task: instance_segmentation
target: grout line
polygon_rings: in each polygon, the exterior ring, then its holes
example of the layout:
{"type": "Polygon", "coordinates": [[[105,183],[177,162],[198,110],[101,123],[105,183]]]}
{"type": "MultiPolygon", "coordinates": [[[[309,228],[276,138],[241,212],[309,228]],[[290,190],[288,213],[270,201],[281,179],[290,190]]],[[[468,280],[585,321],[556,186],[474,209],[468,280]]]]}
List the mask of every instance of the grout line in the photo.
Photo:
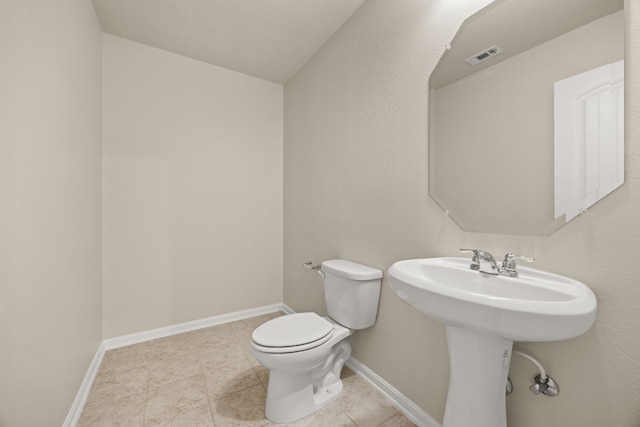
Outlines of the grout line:
{"type": "Polygon", "coordinates": [[[214,423],[213,403],[212,398],[210,394],[206,376],[205,373],[200,349],[198,347],[197,354],[198,360],[200,365],[200,369],[204,384],[208,404],[209,414],[211,418],[211,422],[214,423]]]}
{"type": "Polygon", "coordinates": [[[147,364],[146,368],[147,370],[144,395],[145,395],[144,401],[143,416],[143,427],[146,427],[147,411],[147,407],[149,396],[149,385],[150,373],[151,365],[150,360],[150,356],[148,353],[147,358],[147,364]]]}

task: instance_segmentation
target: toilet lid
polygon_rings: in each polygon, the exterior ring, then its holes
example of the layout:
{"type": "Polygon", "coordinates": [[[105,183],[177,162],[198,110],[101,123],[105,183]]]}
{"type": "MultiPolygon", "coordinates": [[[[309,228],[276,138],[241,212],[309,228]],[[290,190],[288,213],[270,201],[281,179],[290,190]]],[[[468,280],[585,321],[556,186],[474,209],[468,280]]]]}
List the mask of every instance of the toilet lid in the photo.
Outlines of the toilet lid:
{"type": "Polygon", "coordinates": [[[271,320],[265,323],[254,330],[252,334],[252,338],[255,343],[264,347],[295,347],[315,342],[321,340],[329,335],[333,330],[332,324],[315,313],[297,313],[279,317],[271,320]]]}

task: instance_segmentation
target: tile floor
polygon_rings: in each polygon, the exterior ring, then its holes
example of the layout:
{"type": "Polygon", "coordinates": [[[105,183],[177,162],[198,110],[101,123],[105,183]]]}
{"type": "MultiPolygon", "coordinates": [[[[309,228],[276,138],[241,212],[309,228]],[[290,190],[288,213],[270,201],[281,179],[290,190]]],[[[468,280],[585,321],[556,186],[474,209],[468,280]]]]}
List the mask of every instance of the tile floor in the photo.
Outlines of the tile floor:
{"type": "MultiPolygon", "coordinates": [[[[269,372],[252,357],[248,345],[252,331],[255,327],[280,314],[269,314],[112,350],[106,352],[77,427],[162,427],[166,426],[179,427],[239,426],[258,427],[275,425],[265,418],[264,409],[269,372]]],[[[305,418],[289,425],[311,427],[405,427],[416,426],[386,400],[362,378],[345,368],[343,372],[344,392],[338,400],[305,418]]]]}

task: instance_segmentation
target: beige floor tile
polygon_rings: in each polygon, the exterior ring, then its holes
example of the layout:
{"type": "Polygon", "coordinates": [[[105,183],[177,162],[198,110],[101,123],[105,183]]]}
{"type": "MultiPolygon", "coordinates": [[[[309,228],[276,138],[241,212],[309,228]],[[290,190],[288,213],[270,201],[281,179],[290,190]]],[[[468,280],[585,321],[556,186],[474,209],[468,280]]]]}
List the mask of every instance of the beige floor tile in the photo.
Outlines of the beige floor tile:
{"type": "Polygon", "coordinates": [[[246,359],[250,362],[253,367],[262,367],[262,366],[253,355],[250,342],[247,342],[247,344],[243,349],[244,354],[246,359]]]}
{"type": "Polygon", "coordinates": [[[108,371],[100,370],[96,376],[89,397],[89,401],[107,398],[113,399],[116,397],[123,397],[136,394],[144,394],[146,390],[148,378],[148,366],[139,366],[127,369],[108,371]]]}
{"type": "Polygon", "coordinates": [[[252,335],[253,331],[257,328],[253,327],[247,327],[240,329],[236,334],[236,342],[241,343],[246,343],[246,348],[250,348],[250,344],[252,340],[252,335]]]}
{"type": "Polygon", "coordinates": [[[356,427],[356,425],[346,414],[340,400],[333,402],[304,418],[295,422],[287,424],[287,427],[323,427],[327,426],[336,427],[356,427]]]}
{"type": "Polygon", "coordinates": [[[211,400],[214,400],[233,393],[261,384],[259,377],[249,362],[244,359],[238,362],[221,365],[210,362],[204,362],[203,367],[204,375],[208,394],[211,400]]]}
{"type": "Polygon", "coordinates": [[[404,415],[405,414],[400,413],[387,420],[379,426],[382,427],[416,427],[416,425],[404,415]]]}
{"type": "Polygon", "coordinates": [[[199,354],[201,362],[204,364],[206,363],[210,368],[223,366],[223,365],[240,361],[249,361],[245,348],[249,344],[244,343],[242,344],[234,342],[228,342],[213,346],[206,346],[202,348],[199,354]]]}
{"type": "MultiPolygon", "coordinates": [[[[273,427],[277,426],[266,419],[264,413],[269,372],[255,360],[250,350],[251,334],[259,325],[283,314],[274,313],[112,350],[106,352],[79,422],[78,427],[212,427],[273,427]]],[[[401,414],[363,379],[345,367],[341,376],[345,388],[340,398],[303,419],[286,425],[292,427],[416,427],[413,423],[401,414]]]]}
{"type": "Polygon", "coordinates": [[[214,427],[209,405],[205,405],[191,410],[188,410],[177,415],[172,414],[169,418],[147,426],[150,427],[214,427]]]}
{"type": "Polygon", "coordinates": [[[84,408],[77,426],[80,427],[142,427],[144,419],[145,395],[143,392],[142,394],[125,396],[106,396],[100,399],[92,398],[87,403],[84,408]]]}
{"type": "Polygon", "coordinates": [[[201,330],[201,342],[214,344],[220,342],[230,342],[234,341],[234,337],[233,333],[235,328],[229,328],[226,324],[206,328],[201,330]]]}
{"type": "Polygon", "coordinates": [[[149,343],[138,344],[106,351],[101,364],[100,370],[108,374],[110,372],[129,369],[133,367],[144,366],[148,364],[151,347],[149,343]]]}
{"type": "Polygon", "coordinates": [[[147,399],[145,413],[145,422],[146,426],[155,424],[188,411],[208,404],[209,402],[205,389],[205,385],[202,375],[199,375],[164,385],[163,385],[154,390],[149,390],[147,394],[147,399]]]}
{"type": "Polygon", "coordinates": [[[162,338],[152,342],[150,354],[150,361],[158,361],[171,359],[193,353],[197,353],[200,343],[202,339],[199,331],[195,331],[162,338]]]}
{"type": "Polygon", "coordinates": [[[371,386],[362,380],[355,380],[349,387],[345,387],[341,401],[345,412],[354,422],[358,427],[374,427],[379,425],[399,412],[396,408],[387,401],[371,386]]]}
{"type": "Polygon", "coordinates": [[[186,353],[179,355],[175,355],[170,358],[164,358],[150,362],[149,367],[149,388],[156,388],[162,385],[180,380],[197,375],[202,374],[199,357],[197,353],[186,353]]]}
{"type": "Polygon", "coordinates": [[[344,366],[341,372],[341,373],[340,377],[344,387],[347,387],[352,384],[356,381],[361,380],[357,375],[357,374],[350,369],[346,366],[344,366]]]}
{"type": "Polygon", "coordinates": [[[261,367],[263,366],[257,361],[252,352],[250,341],[249,341],[243,350],[245,354],[246,359],[250,362],[252,366],[256,368],[261,367]]]}
{"type": "Polygon", "coordinates": [[[317,412],[307,417],[292,424],[288,424],[288,426],[303,427],[325,427],[329,426],[334,427],[357,427],[355,423],[345,414],[340,414],[329,417],[323,417],[321,412],[317,412]]]}
{"type": "Polygon", "coordinates": [[[241,426],[246,427],[259,427],[272,424],[265,417],[264,412],[266,397],[266,393],[262,385],[258,385],[227,396],[212,402],[212,413],[215,425],[229,427],[241,426]]]}
{"type": "Polygon", "coordinates": [[[268,386],[269,376],[269,370],[266,368],[260,365],[256,366],[254,366],[254,370],[258,376],[265,389],[266,390],[268,386]]]}
{"type": "Polygon", "coordinates": [[[238,333],[247,327],[247,326],[244,320],[241,320],[224,324],[209,328],[208,327],[206,331],[209,339],[221,341],[237,341],[236,337],[238,333]]]}

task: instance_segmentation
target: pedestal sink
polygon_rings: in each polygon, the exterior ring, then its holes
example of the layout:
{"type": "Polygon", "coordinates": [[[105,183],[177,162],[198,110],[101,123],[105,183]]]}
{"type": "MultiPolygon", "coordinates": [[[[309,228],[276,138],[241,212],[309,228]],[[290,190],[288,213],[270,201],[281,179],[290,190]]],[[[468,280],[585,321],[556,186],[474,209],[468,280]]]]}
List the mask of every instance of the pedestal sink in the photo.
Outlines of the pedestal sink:
{"type": "Polygon", "coordinates": [[[444,324],[447,332],[450,364],[450,380],[443,427],[506,427],[505,389],[511,356],[513,341],[552,341],[568,339],[581,335],[591,327],[595,319],[597,303],[594,293],[583,283],[566,277],[529,268],[518,267],[519,277],[488,275],[470,269],[470,260],[463,258],[430,258],[400,261],[389,268],[390,284],[398,296],[420,311],[444,324]]]}

